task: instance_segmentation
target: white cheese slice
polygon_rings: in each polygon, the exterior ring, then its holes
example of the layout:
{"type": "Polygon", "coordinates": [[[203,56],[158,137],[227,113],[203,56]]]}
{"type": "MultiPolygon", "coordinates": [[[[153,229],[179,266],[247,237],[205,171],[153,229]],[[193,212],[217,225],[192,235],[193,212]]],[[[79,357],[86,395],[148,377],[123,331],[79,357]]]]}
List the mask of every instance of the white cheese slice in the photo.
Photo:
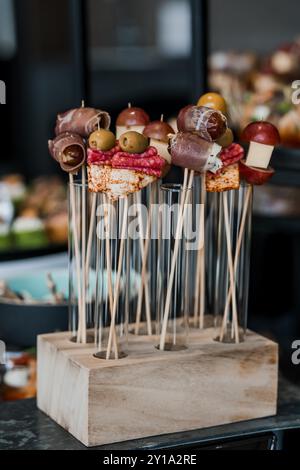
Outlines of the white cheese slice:
{"type": "Polygon", "coordinates": [[[168,150],[168,143],[163,142],[156,139],[152,139],[151,137],[150,142],[150,146],[152,146],[156,148],[159,156],[160,156],[169,164],[171,164],[171,156],[168,150]]]}
{"type": "Polygon", "coordinates": [[[274,147],[275,146],[263,144],[251,141],[250,144],[246,160],[246,166],[253,166],[258,168],[262,168],[266,169],[269,165],[269,164],[274,147]]]}
{"type": "Polygon", "coordinates": [[[204,169],[204,172],[209,171],[213,173],[215,173],[220,169],[222,168],[223,164],[221,160],[218,156],[222,148],[221,146],[215,143],[213,143],[204,169]]]}

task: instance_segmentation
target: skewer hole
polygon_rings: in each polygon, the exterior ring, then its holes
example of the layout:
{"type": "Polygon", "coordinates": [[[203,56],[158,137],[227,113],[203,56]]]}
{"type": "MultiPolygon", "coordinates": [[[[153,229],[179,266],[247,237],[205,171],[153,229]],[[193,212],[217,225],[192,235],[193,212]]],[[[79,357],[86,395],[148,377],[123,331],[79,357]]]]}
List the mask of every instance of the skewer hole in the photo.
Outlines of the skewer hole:
{"type": "MultiPolygon", "coordinates": [[[[86,342],[87,344],[91,344],[95,342],[95,339],[94,334],[88,334],[86,338],[86,342]]],[[[72,336],[70,339],[71,342],[77,343],[77,336],[75,335],[76,336],[72,336]]],[[[78,344],[80,344],[79,342],[78,344]]]]}
{"type": "MultiPolygon", "coordinates": [[[[95,357],[95,358],[103,360],[116,360],[114,351],[111,351],[110,354],[109,358],[107,358],[107,352],[105,349],[104,351],[100,351],[92,355],[95,357]]],[[[118,359],[122,359],[126,357],[127,357],[127,354],[125,352],[119,351],[118,352],[118,359]]]]}
{"type": "Polygon", "coordinates": [[[171,352],[176,352],[189,349],[186,346],[182,344],[174,344],[169,342],[165,342],[163,351],[161,350],[159,345],[156,345],[155,348],[160,351],[171,352]]]}

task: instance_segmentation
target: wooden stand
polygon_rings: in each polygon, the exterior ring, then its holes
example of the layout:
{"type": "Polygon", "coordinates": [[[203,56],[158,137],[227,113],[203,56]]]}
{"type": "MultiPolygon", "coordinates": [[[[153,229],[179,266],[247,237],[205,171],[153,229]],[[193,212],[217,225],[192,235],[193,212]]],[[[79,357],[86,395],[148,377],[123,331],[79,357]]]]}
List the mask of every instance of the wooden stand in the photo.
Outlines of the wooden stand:
{"type": "Polygon", "coordinates": [[[215,329],[209,328],[201,331],[190,329],[190,349],[177,352],[158,351],[154,346],[155,337],[130,335],[129,352],[127,358],[106,361],[93,357],[94,345],[77,344],[70,341],[71,333],[58,333],[38,336],[38,407],[88,447],[156,435],[177,432],[268,416],[276,414],[278,362],[278,348],[274,342],[249,331],[245,342],[238,344],[225,344],[214,341],[215,329]]]}

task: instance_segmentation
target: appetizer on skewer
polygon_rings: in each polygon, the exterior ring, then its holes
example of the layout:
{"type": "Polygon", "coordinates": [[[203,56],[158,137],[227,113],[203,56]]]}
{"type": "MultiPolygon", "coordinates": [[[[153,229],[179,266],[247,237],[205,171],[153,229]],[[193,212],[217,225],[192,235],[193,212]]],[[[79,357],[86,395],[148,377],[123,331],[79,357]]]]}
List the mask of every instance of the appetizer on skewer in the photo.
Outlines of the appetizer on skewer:
{"type": "Polygon", "coordinates": [[[130,130],[142,133],[145,127],[151,121],[148,115],[142,108],[136,107],[132,107],[130,102],[127,107],[118,115],[116,123],[116,134],[117,140],[124,133],[130,130]]]}
{"type": "Polygon", "coordinates": [[[210,171],[206,172],[206,190],[209,192],[220,192],[233,189],[239,189],[240,184],[240,180],[239,161],[244,157],[244,150],[239,144],[233,143],[227,147],[222,149],[219,155],[219,157],[222,162],[222,168],[215,173],[215,174],[210,171]]]}
{"type": "Polygon", "coordinates": [[[273,168],[269,166],[269,163],[275,146],[280,143],[280,137],[277,128],[271,123],[263,121],[249,123],[242,133],[241,137],[243,141],[250,142],[248,153],[246,159],[240,161],[240,171],[242,179],[246,180],[250,184],[257,185],[261,185],[267,182],[275,173],[273,168]]]}
{"type": "Polygon", "coordinates": [[[128,131],[120,136],[119,142],[111,138],[109,148],[98,140],[95,148],[90,148],[93,144],[94,138],[93,134],[89,137],[88,162],[88,178],[90,191],[97,192],[104,192],[112,199],[116,199],[138,191],[162,176],[167,162],[158,152],[156,148],[148,145],[148,138],[141,134],[135,131],[128,131]]]}
{"type": "Polygon", "coordinates": [[[161,156],[171,165],[171,156],[169,152],[169,146],[168,144],[170,136],[176,134],[171,126],[171,125],[164,121],[162,116],[160,120],[153,121],[146,125],[143,131],[143,133],[146,137],[150,139],[150,145],[156,148],[161,156]]]}
{"type": "Polygon", "coordinates": [[[176,135],[170,138],[170,153],[172,157],[172,163],[175,165],[202,173],[209,170],[215,172],[222,167],[222,163],[218,156],[222,148],[217,144],[213,142],[209,142],[205,140],[198,135],[192,132],[178,132],[176,135]]]}
{"type": "Polygon", "coordinates": [[[84,139],[80,135],[73,133],[69,132],[65,132],[60,134],[53,140],[48,140],[48,145],[51,156],[59,163],[62,170],[68,173],[77,173],[84,164],[86,159],[86,147],[84,139]]]}
{"type": "Polygon", "coordinates": [[[220,111],[203,106],[188,105],[179,112],[177,120],[177,126],[179,131],[175,136],[171,136],[169,144],[172,158],[172,163],[183,168],[203,173],[209,171],[216,173],[222,166],[222,162],[219,157],[220,152],[222,147],[215,141],[221,138],[227,131],[227,123],[226,118],[220,111]]]}
{"type": "Polygon", "coordinates": [[[227,119],[221,112],[221,111],[203,106],[187,105],[178,114],[177,122],[178,130],[182,132],[192,132],[196,134],[200,137],[209,142],[214,141],[221,137],[225,132],[227,128],[227,119]]]}
{"type": "Polygon", "coordinates": [[[57,136],[65,132],[69,132],[77,134],[84,138],[88,137],[91,133],[99,128],[109,129],[111,123],[111,119],[109,114],[105,111],[93,108],[87,107],[82,106],[82,107],[72,109],[65,112],[57,115],[57,119],[56,123],[55,132],[56,136],[57,136]]]}
{"type": "MultiPolygon", "coordinates": [[[[69,174],[69,179],[71,218],[72,231],[74,247],[74,255],[78,301],[78,311],[77,342],[86,343],[87,338],[86,331],[86,313],[87,290],[88,282],[87,275],[90,261],[91,247],[90,241],[94,223],[94,210],[91,211],[89,227],[89,233],[87,239],[87,215],[86,178],[86,140],[89,135],[101,127],[108,130],[111,120],[107,112],[92,108],[85,107],[83,102],[82,107],[69,110],[57,116],[55,131],[56,136],[53,140],[49,140],[48,145],[51,156],[60,164],[61,168],[69,174]],[[80,206],[81,216],[81,228],[78,219],[79,215],[77,211],[74,177],[81,170],[82,177],[81,185],[81,202],[80,206]]],[[[94,198],[92,206],[94,208],[96,202],[94,198]]]]}

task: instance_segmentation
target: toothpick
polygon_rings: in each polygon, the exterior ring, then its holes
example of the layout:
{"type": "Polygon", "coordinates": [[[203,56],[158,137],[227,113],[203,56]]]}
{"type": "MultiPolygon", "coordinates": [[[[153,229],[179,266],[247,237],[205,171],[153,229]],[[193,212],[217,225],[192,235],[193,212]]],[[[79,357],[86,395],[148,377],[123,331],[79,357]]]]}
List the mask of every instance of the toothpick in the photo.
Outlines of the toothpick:
{"type": "Polygon", "coordinates": [[[188,198],[188,194],[185,194],[186,190],[190,188],[192,184],[194,176],[194,172],[195,171],[191,170],[189,176],[188,185],[187,182],[189,169],[185,169],[184,174],[184,180],[182,188],[182,196],[179,208],[178,220],[177,223],[175,239],[169,279],[167,290],[166,300],[165,305],[163,317],[162,329],[160,339],[160,344],[159,349],[164,351],[168,320],[170,307],[171,297],[173,286],[175,271],[176,267],[181,235],[186,211],[187,207],[186,201],[188,198]]]}

